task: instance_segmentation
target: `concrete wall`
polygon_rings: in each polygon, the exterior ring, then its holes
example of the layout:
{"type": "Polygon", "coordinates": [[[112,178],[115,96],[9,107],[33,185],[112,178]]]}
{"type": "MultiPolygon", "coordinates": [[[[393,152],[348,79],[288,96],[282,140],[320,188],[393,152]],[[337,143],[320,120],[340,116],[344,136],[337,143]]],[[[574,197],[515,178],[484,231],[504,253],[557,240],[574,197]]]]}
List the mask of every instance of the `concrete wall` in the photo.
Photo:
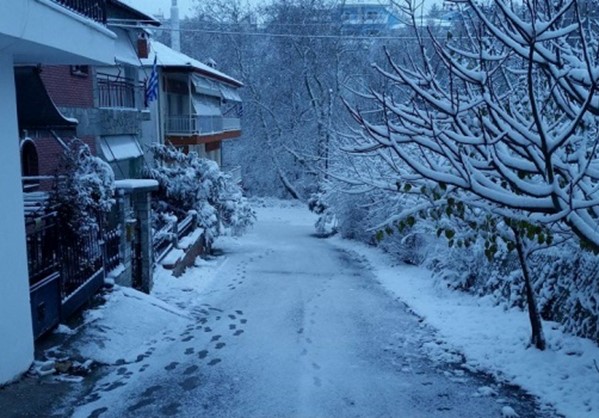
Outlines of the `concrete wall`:
{"type": "Polygon", "coordinates": [[[0,48],[3,54],[13,56],[15,62],[34,65],[39,63],[56,64],[77,64],[110,63],[114,62],[116,35],[104,26],[85,17],[77,14],[49,0],[29,0],[7,1],[0,1],[0,48]]]}
{"type": "Polygon", "coordinates": [[[17,116],[14,74],[12,57],[0,53],[0,89],[2,96],[0,103],[0,172],[0,196],[3,196],[3,202],[0,206],[0,365],[0,384],[14,379],[28,368],[33,359],[33,338],[30,307],[23,207],[20,166],[17,116]]]}

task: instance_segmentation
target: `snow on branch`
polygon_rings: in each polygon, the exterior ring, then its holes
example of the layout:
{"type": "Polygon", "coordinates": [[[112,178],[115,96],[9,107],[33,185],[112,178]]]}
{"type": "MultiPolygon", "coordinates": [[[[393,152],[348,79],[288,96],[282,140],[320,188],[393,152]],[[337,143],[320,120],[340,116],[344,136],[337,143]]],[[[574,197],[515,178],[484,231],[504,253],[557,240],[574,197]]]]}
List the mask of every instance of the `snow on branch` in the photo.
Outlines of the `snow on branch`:
{"type": "Polygon", "coordinates": [[[517,219],[529,216],[542,223],[562,222],[584,240],[599,248],[599,185],[597,181],[599,124],[599,97],[597,93],[599,48],[591,26],[581,19],[576,0],[555,5],[550,2],[527,2],[523,5],[499,0],[485,7],[472,0],[466,0],[466,14],[462,22],[469,36],[451,37],[444,41],[433,38],[428,48],[422,36],[417,36],[418,44],[406,60],[387,52],[387,63],[374,66],[375,70],[390,81],[388,91],[370,91],[371,101],[381,109],[380,116],[372,117],[346,104],[363,133],[354,136],[353,144],[344,144],[344,149],[354,154],[367,154],[382,161],[395,178],[409,179],[415,187],[433,182],[453,186],[461,193],[463,201],[484,202],[489,211],[517,219]]]}

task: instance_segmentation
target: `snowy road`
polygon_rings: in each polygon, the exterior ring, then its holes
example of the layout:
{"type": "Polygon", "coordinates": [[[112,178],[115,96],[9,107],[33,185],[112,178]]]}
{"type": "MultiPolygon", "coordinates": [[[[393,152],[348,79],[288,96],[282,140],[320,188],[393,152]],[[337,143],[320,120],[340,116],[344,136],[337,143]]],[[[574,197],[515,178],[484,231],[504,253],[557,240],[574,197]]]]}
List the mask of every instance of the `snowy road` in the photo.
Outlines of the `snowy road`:
{"type": "MultiPolygon", "coordinates": [[[[221,247],[224,253],[211,281],[197,289],[182,281],[171,291],[163,284],[157,287],[157,296],[187,312],[191,319],[179,333],[157,335],[135,362],[112,366],[75,411],[76,416],[120,417],[124,416],[247,417],[502,417],[502,408],[512,407],[522,417],[549,416],[547,411],[539,412],[532,401],[519,390],[500,385],[483,375],[472,373],[460,367],[459,355],[447,356],[455,362],[441,364],[428,359],[422,346],[434,344],[434,334],[406,309],[405,305],[385,292],[358,255],[337,248],[329,241],[312,236],[311,221],[297,209],[261,209],[258,223],[251,233],[237,241],[225,240],[221,247]]],[[[203,273],[200,267],[193,274],[203,273]]]]}

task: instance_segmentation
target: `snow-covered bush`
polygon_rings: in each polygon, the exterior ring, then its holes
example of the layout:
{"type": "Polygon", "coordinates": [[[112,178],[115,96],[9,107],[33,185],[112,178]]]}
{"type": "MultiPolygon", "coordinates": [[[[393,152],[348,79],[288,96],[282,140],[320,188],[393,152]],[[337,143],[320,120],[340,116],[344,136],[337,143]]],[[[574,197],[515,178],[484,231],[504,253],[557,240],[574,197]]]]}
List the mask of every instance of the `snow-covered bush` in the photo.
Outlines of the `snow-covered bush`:
{"type": "Polygon", "coordinates": [[[68,145],[62,156],[60,173],[56,178],[54,189],[51,198],[51,203],[59,208],[58,213],[63,225],[67,228],[66,232],[74,234],[78,236],[99,230],[99,224],[103,215],[109,212],[114,202],[114,174],[110,166],[99,158],[92,155],[88,146],[79,140],[73,140],[68,145]]]}
{"type": "MultiPolygon", "coordinates": [[[[533,282],[541,315],[544,319],[561,323],[566,331],[599,342],[599,284],[597,280],[599,273],[599,261],[593,253],[581,251],[574,241],[567,242],[537,251],[530,256],[529,264],[533,275],[533,282]]],[[[490,295],[496,303],[503,306],[524,308],[526,304],[520,269],[515,254],[507,252],[504,247],[500,248],[493,262],[489,262],[483,253],[481,245],[475,245],[468,249],[449,249],[442,253],[438,253],[431,264],[438,279],[448,286],[479,295],[490,295]]]]}
{"type": "Polygon", "coordinates": [[[193,210],[197,212],[199,226],[205,229],[206,237],[209,241],[224,233],[230,233],[236,235],[242,234],[255,221],[255,214],[242,194],[241,188],[226,174],[222,172],[214,161],[202,158],[193,152],[186,154],[171,146],[156,144],[151,147],[155,160],[155,166],[149,169],[147,174],[158,181],[160,188],[153,203],[155,212],[154,220],[159,221],[162,214],[172,214],[179,216],[193,210]]]}
{"type": "Polygon", "coordinates": [[[316,232],[320,237],[328,237],[337,233],[338,231],[338,223],[337,218],[334,212],[326,202],[324,192],[317,192],[312,194],[308,200],[308,207],[311,211],[319,216],[319,217],[315,224],[316,232]]]}

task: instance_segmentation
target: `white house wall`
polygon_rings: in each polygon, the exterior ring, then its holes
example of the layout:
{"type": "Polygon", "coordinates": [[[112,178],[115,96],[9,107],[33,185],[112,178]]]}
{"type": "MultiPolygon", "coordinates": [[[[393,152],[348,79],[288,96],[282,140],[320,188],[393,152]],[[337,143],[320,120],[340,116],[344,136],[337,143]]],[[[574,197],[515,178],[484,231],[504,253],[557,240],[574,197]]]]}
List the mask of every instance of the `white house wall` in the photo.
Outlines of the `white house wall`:
{"type": "Polygon", "coordinates": [[[18,123],[16,105],[14,66],[24,64],[113,64],[115,55],[115,35],[103,26],[67,10],[48,0],[1,0],[0,5],[0,112],[0,194],[4,199],[0,207],[0,385],[13,380],[28,369],[33,360],[34,347],[30,304],[20,160],[18,123]]]}
{"type": "Polygon", "coordinates": [[[0,103],[0,182],[0,196],[4,196],[0,209],[0,374],[0,384],[11,381],[28,368],[33,359],[33,338],[30,307],[23,206],[21,183],[21,176],[14,74],[12,57],[0,53],[0,89],[2,96],[0,103]]]}

